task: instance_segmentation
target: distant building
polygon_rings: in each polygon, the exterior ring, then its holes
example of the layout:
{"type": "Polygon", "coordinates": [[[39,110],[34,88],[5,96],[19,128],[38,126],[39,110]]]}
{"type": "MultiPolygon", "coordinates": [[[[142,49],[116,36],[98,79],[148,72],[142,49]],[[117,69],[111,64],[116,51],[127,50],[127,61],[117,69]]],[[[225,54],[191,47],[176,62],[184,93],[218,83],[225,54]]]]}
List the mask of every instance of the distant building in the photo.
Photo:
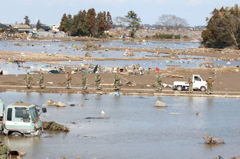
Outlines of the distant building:
{"type": "Polygon", "coordinates": [[[206,26],[196,26],[192,29],[197,30],[205,30],[206,28],[206,26]]]}
{"type": "Polygon", "coordinates": [[[60,25],[54,25],[56,24],[52,25],[45,25],[51,28],[52,32],[59,32],[59,29],[60,25]]]}
{"type": "Polygon", "coordinates": [[[21,25],[10,25],[10,28],[15,29],[20,33],[26,32],[27,33],[33,32],[31,31],[33,30],[30,26],[23,24],[21,25]]]}
{"type": "Polygon", "coordinates": [[[42,25],[42,29],[46,31],[48,31],[52,29],[48,26],[42,25]]]}
{"type": "Polygon", "coordinates": [[[52,31],[53,30],[57,32],[59,32],[59,29],[60,25],[53,25],[52,27],[52,31]]]}
{"type": "Polygon", "coordinates": [[[9,26],[7,25],[1,24],[0,22],[0,29],[9,28],[9,26]]]}

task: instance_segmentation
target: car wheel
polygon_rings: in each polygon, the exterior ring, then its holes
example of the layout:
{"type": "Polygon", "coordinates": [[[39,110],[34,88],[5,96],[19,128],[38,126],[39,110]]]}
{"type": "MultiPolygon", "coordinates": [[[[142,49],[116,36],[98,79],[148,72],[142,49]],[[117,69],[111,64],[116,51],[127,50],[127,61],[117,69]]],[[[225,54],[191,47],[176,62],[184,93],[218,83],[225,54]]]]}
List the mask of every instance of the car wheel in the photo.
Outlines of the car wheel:
{"type": "Polygon", "coordinates": [[[182,90],[182,86],[177,86],[177,90],[180,91],[182,90]]]}
{"type": "Polygon", "coordinates": [[[206,87],[203,86],[199,89],[203,92],[207,91],[206,90],[206,87]]]}
{"type": "Polygon", "coordinates": [[[14,136],[22,136],[23,134],[19,132],[13,132],[9,135],[14,136]]]}

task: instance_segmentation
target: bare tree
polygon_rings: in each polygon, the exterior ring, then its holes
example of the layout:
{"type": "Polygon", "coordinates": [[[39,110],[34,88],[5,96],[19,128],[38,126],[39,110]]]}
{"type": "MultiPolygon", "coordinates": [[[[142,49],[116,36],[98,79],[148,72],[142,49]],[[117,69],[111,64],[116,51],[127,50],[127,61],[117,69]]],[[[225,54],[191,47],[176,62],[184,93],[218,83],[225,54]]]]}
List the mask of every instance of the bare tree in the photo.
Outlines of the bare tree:
{"type": "Polygon", "coordinates": [[[164,14],[163,15],[159,17],[157,23],[156,21],[156,25],[160,25],[166,28],[167,30],[174,29],[178,30],[178,29],[189,26],[188,22],[185,19],[175,16],[176,15],[164,14]]]}
{"type": "Polygon", "coordinates": [[[179,17],[175,17],[175,20],[173,24],[173,28],[177,30],[181,28],[188,27],[189,26],[188,22],[184,19],[179,17]]]}

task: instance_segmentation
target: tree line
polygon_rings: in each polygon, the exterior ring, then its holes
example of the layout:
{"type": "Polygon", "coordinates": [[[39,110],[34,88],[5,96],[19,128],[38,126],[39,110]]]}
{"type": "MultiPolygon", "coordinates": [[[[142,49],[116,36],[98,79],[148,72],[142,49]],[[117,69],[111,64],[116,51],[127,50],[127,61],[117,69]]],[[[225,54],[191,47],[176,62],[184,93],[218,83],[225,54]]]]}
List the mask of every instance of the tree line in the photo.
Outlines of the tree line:
{"type": "Polygon", "coordinates": [[[108,12],[99,12],[97,15],[94,8],[92,8],[87,11],[83,10],[79,10],[78,14],[72,16],[72,15],[64,13],[61,20],[59,30],[68,33],[68,35],[75,36],[83,36],[100,37],[104,35],[104,32],[110,30],[111,27],[113,23],[112,20],[111,14],[108,12]]]}
{"type": "Polygon", "coordinates": [[[206,19],[208,23],[206,28],[207,29],[202,32],[202,39],[203,39],[202,43],[205,47],[218,48],[223,48],[230,47],[240,49],[240,9],[237,4],[233,6],[235,7],[223,7],[220,9],[214,9],[211,14],[213,15],[210,19],[206,19]]]}

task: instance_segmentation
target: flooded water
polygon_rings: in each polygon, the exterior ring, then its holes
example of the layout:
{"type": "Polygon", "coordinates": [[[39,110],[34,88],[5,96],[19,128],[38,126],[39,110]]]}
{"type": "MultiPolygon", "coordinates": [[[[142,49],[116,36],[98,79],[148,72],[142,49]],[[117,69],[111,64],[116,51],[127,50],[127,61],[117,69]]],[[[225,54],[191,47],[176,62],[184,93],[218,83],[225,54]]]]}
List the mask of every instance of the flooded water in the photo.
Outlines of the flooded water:
{"type": "Polygon", "coordinates": [[[157,67],[162,69],[168,67],[177,67],[192,68],[196,68],[198,67],[198,63],[204,62],[204,60],[202,59],[198,60],[181,60],[182,61],[180,62],[180,60],[128,60],[129,61],[124,60],[110,61],[90,61],[87,63],[96,64],[103,66],[119,67],[123,67],[127,65],[140,64],[140,66],[144,68],[144,69],[153,68],[157,67]],[[182,62],[184,63],[180,63],[182,62]]]}
{"type": "MultiPolygon", "coordinates": [[[[77,49],[71,46],[74,45],[80,47],[84,46],[86,42],[66,42],[62,41],[58,42],[51,42],[47,41],[37,42],[31,41],[27,42],[15,41],[3,41],[5,42],[0,42],[0,50],[16,51],[21,52],[31,52],[49,54],[56,54],[69,55],[84,56],[87,51],[75,50],[77,49]],[[15,45],[13,44],[18,43],[22,44],[22,46],[15,45]]],[[[164,48],[183,49],[194,48],[199,47],[200,43],[194,43],[187,41],[150,41],[142,42],[137,44],[134,42],[128,42],[120,40],[112,40],[114,41],[104,42],[94,42],[95,45],[100,45],[106,47],[116,47],[137,48],[150,48],[148,49],[159,47],[164,48]]],[[[124,51],[106,51],[102,50],[100,51],[90,51],[93,55],[93,57],[108,57],[113,58],[126,57],[124,56],[123,55],[124,51]]],[[[135,52],[135,56],[133,57],[145,57],[146,55],[150,55],[152,54],[141,52],[135,52]]]]}
{"type": "MultiPolygon", "coordinates": [[[[40,41],[36,42],[32,41],[27,42],[15,41],[4,41],[0,43],[0,50],[9,50],[23,52],[33,52],[53,55],[56,54],[68,55],[83,56],[89,51],[80,50],[76,50],[72,45],[79,46],[84,46],[86,42],[75,42],[77,41],[70,42],[66,42],[62,41],[58,42],[40,41]],[[13,45],[18,42],[24,46],[19,46],[13,45]]],[[[182,55],[177,56],[183,59],[179,60],[132,60],[102,61],[88,61],[85,63],[92,64],[96,64],[100,65],[104,67],[123,67],[127,65],[140,64],[144,69],[153,68],[157,67],[161,69],[168,67],[175,67],[194,68],[198,67],[198,63],[206,62],[211,60],[199,59],[187,59],[190,58],[205,58],[202,56],[196,56],[192,55],[190,56],[182,55]]],[[[104,42],[95,42],[95,45],[99,45],[109,47],[128,47],[147,48],[154,48],[158,47],[165,48],[181,49],[194,48],[199,47],[199,42],[183,41],[153,41],[136,42],[117,40],[112,41],[104,42]]],[[[40,69],[40,67],[45,67],[46,64],[42,63],[31,63],[33,62],[24,63],[22,67],[18,67],[17,64],[14,64],[6,62],[0,62],[0,70],[5,70],[9,72],[9,74],[24,74],[28,71],[35,71],[40,69]]],[[[116,51],[100,50],[95,51],[90,51],[93,57],[98,58],[114,58],[149,57],[156,57],[156,54],[152,53],[142,52],[134,52],[134,56],[125,56],[123,55],[125,51],[116,51]]],[[[213,65],[228,66],[235,66],[240,65],[240,61],[210,61],[215,63],[213,65]]],[[[74,67],[77,65],[81,65],[83,61],[62,61],[63,65],[51,65],[52,68],[65,65],[63,64],[70,64],[74,67]]],[[[160,56],[165,56],[169,55],[164,53],[160,53],[160,56]]]]}
{"type": "Polygon", "coordinates": [[[161,40],[156,41],[152,40],[148,40],[141,42],[135,42],[118,40],[113,40],[115,41],[111,41],[103,43],[97,43],[100,44],[106,47],[116,47],[139,48],[151,48],[158,47],[165,48],[182,49],[195,48],[200,46],[200,41],[195,42],[193,41],[175,40],[171,40],[167,41],[161,40]]]}
{"type": "Polygon", "coordinates": [[[4,142],[10,145],[11,149],[27,152],[23,159],[41,159],[45,158],[54,159],[59,159],[65,157],[69,159],[73,159],[78,156],[82,159],[106,159],[110,158],[125,159],[131,158],[152,159],[157,159],[161,158],[168,159],[176,158],[199,159],[210,159],[219,155],[226,158],[240,155],[239,151],[240,147],[240,135],[239,116],[240,110],[239,103],[239,99],[225,98],[185,97],[168,97],[146,96],[129,96],[68,94],[49,94],[8,92],[4,93],[0,93],[0,96],[7,105],[21,99],[25,102],[41,105],[50,99],[67,103],[67,107],[62,108],[52,107],[47,107],[48,112],[42,115],[45,121],[55,121],[69,127],[70,133],[57,133],[45,131],[42,136],[33,138],[0,136],[4,142]],[[203,137],[205,133],[224,140],[226,144],[213,146],[205,145],[203,137]],[[157,100],[167,103],[169,107],[163,108],[156,108],[154,105],[157,100]],[[109,117],[109,119],[84,119],[87,117],[109,117]],[[107,113],[102,116],[101,111],[107,113]],[[68,106],[75,103],[76,106],[68,106]],[[83,104],[83,106],[77,106],[79,104],[83,104]],[[196,115],[197,111],[200,114],[196,115]]]}

